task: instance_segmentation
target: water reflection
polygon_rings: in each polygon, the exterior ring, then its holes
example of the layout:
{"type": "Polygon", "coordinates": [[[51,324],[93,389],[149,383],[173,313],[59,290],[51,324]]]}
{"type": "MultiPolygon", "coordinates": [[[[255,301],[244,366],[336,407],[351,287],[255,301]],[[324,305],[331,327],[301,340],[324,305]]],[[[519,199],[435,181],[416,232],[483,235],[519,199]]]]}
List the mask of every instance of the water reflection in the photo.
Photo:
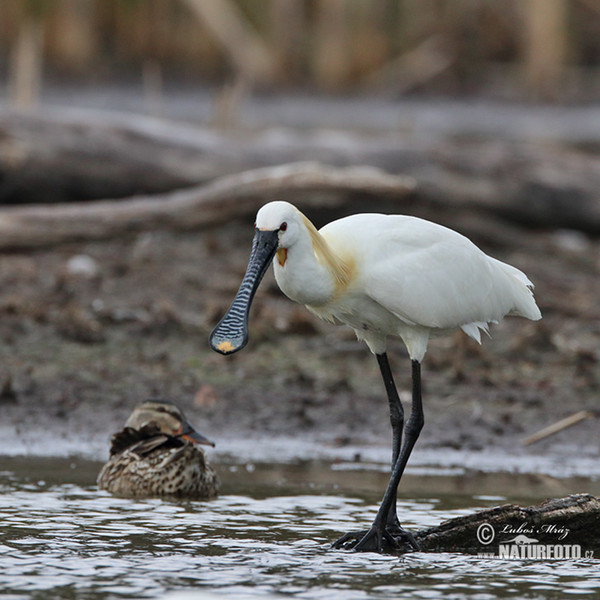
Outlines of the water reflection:
{"type": "MultiPolygon", "coordinates": [[[[505,561],[447,554],[412,554],[403,558],[331,551],[328,544],[340,533],[369,523],[376,511],[376,500],[326,493],[294,493],[274,487],[271,494],[229,494],[209,502],[170,503],[157,500],[120,500],[97,490],[92,483],[53,483],[8,469],[0,473],[1,488],[0,501],[0,591],[13,598],[162,598],[194,590],[194,598],[212,597],[231,598],[292,596],[307,599],[331,598],[334,592],[346,599],[414,597],[434,598],[561,597],[572,594],[591,598],[600,595],[597,561],[505,561]]],[[[401,501],[400,506],[407,527],[420,528],[495,502],[465,497],[461,507],[438,498],[401,501]]]]}

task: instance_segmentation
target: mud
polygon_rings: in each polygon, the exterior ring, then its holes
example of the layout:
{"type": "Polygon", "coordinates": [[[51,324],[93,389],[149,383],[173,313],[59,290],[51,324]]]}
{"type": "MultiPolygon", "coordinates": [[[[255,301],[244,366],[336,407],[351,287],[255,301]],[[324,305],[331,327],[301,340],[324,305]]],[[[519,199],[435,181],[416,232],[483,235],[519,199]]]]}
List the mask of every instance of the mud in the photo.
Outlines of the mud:
{"type": "MultiPolygon", "coordinates": [[[[226,446],[234,442],[238,452],[271,438],[295,440],[325,448],[388,446],[390,435],[386,400],[375,360],[349,330],[317,322],[304,308],[291,303],[279,291],[269,271],[257,295],[251,316],[251,341],[245,350],[229,358],[210,352],[206,337],[234,296],[245,268],[252,235],[252,221],[233,221],[218,229],[181,233],[157,231],[115,241],[76,244],[0,255],[0,406],[2,437],[0,453],[38,453],[41,443],[45,454],[80,453],[99,457],[108,447],[107,438],[121,426],[134,404],[150,396],[163,396],[178,402],[201,431],[226,446]]],[[[573,232],[520,231],[528,243],[523,247],[488,245],[485,239],[474,239],[485,251],[524,270],[536,285],[536,297],[545,318],[537,323],[510,317],[492,329],[492,337],[478,345],[461,334],[432,340],[423,366],[425,425],[417,450],[477,451],[592,459],[599,454],[598,419],[593,417],[527,449],[519,445],[524,436],[579,410],[597,410],[600,385],[600,277],[600,242],[573,232]]],[[[403,402],[410,406],[410,363],[399,339],[391,344],[389,355],[403,402]]],[[[426,207],[418,215],[444,223],[444,215],[427,213],[426,207]]]]}

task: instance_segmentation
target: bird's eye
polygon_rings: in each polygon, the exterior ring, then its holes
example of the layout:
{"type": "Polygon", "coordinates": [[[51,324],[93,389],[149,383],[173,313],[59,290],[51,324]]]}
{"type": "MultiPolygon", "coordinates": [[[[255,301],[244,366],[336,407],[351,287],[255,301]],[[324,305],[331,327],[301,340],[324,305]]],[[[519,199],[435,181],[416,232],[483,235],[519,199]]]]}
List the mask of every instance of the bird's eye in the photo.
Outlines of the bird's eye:
{"type": "Polygon", "coordinates": [[[280,231],[286,231],[287,227],[287,222],[282,222],[280,226],[280,231]]]}

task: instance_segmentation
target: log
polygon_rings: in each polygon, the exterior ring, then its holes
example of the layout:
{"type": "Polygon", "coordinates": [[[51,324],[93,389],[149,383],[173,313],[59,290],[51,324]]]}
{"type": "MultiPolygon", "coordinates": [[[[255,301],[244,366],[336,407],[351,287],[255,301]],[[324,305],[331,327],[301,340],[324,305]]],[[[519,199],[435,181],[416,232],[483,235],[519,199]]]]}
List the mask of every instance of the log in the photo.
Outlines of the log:
{"type": "Polygon", "coordinates": [[[160,120],[139,118],[133,115],[116,115],[112,117],[98,112],[74,110],[72,116],[59,110],[47,117],[10,111],[0,111],[0,204],[27,203],[50,203],[130,197],[136,194],[154,194],[195,185],[242,168],[230,155],[221,155],[219,148],[219,138],[197,132],[191,136],[181,127],[172,129],[160,120]],[[218,165],[230,165],[227,172],[218,165]]]}
{"type": "Polygon", "coordinates": [[[529,226],[571,228],[594,234],[600,233],[600,159],[576,149],[499,140],[459,140],[391,137],[361,137],[348,134],[309,134],[290,131],[249,135],[222,134],[193,126],[131,115],[109,115],[91,111],[56,111],[41,116],[22,115],[0,110],[0,203],[33,202],[62,202],[76,200],[129,197],[135,194],[152,194],[195,185],[245,170],[304,160],[308,157],[333,166],[346,167],[358,164],[372,165],[392,174],[402,173],[416,180],[414,200],[431,207],[476,212],[529,226]]]}
{"type": "Polygon", "coordinates": [[[0,208],[0,250],[37,247],[72,241],[103,239],[149,229],[167,228],[181,230],[205,227],[254,213],[264,202],[279,198],[290,200],[301,206],[308,205],[307,198],[318,199],[320,205],[341,203],[353,194],[365,198],[372,196],[402,199],[414,189],[414,183],[410,178],[390,175],[370,167],[333,168],[310,162],[305,162],[253,170],[220,178],[211,183],[184,190],[120,201],[105,201],[43,205],[7,206],[0,208]]]}
{"type": "MultiPolygon", "coordinates": [[[[445,521],[438,526],[416,532],[415,537],[423,552],[456,552],[472,554],[483,554],[496,557],[501,556],[508,558],[571,558],[600,557],[600,498],[587,494],[576,494],[561,498],[551,499],[540,504],[523,508],[513,504],[507,504],[445,521]]],[[[405,551],[411,551],[408,545],[405,551]]]]}

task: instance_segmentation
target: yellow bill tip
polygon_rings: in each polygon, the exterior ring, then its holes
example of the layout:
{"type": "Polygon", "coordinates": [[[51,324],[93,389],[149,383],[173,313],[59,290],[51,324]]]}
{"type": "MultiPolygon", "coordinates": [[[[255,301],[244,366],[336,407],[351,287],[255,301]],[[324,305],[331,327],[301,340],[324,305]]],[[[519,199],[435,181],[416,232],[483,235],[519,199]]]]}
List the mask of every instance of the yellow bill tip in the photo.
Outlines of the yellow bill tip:
{"type": "Polygon", "coordinates": [[[229,341],[222,341],[216,347],[218,351],[225,353],[231,352],[235,350],[235,348],[231,342],[229,341]]]}

